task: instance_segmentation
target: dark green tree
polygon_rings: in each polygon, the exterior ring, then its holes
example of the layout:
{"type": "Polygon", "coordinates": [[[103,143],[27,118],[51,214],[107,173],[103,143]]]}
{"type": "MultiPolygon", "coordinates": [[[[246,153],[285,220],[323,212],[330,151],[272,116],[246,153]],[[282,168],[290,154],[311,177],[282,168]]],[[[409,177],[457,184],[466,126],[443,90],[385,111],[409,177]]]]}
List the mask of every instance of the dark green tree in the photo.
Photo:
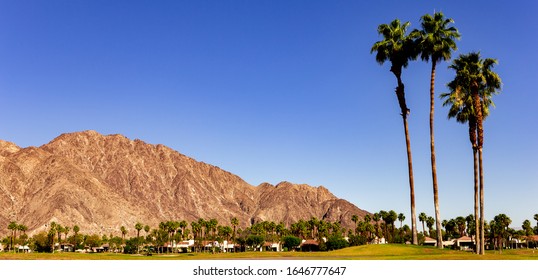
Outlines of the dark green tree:
{"type": "Polygon", "coordinates": [[[287,236],[283,237],[283,243],[284,247],[288,249],[289,251],[293,250],[301,244],[301,239],[295,236],[287,236]]]}

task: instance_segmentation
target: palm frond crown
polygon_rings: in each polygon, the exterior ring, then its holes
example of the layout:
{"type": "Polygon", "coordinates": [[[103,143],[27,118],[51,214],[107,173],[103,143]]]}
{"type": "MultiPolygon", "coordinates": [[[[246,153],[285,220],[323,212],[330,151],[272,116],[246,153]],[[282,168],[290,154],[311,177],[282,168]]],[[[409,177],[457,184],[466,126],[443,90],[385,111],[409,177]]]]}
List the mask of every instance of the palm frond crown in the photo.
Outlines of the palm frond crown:
{"type": "Polygon", "coordinates": [[[414,41],[412,36],[406,35],[408,27],[410,26],[410,22],[401,23],[399,19],[395,19],[389,24],[382,24],[378,26],[378,34],[383,36],[383,40],[377,41],[372,47],[370,52],[372,53],[376,52],[376,61],[380,64],[382,64],[388,60],[392,63],[394,67],[407,67],[409,60],[415,58],[419,55],[415,50],[414,41]]]}
{"type": "Polygon", "coordinates": [[[452,51],[457,49],[455,40],[460,38],[461,36],[457,29],[454,27],[449,25],[455,22],[450,18],[446,19],[442,12],[438,12],[433,15],[434,16],[427,14],[421,17],[421,24],[422,30],[414,30],[411,34],[419,34],[416,39],[416,42],[420,49],[420,56],[422,60],[427,61],[430,59],[435,62],[442,60],[450,60],[452,51]]]}
{"type": "Polygon", "coordinates": [[[501,80],[498,74],[492,71],[493,66],[498,62],[492,58],[481,59],[479,52],[474,52],[467,54],[463,54],[453,61],[449,68],[455,70],[456,74],[455,78],[446,85],[451,92],[441,94],[440,98],[444,99],[443,106],[450,106],[448,116],[448,118],[456,118],[457,122],[464,123],[468,122],[470,118],[475,117],[476,114],[472,99],[472,95],[471,88],[475,82],[475,86],[477,86],[482,108],[482,114],[485,119],[489,114],[489,108],[494,105],[491,98],[493,94],[497,94],[501,86],[501,80]]]}

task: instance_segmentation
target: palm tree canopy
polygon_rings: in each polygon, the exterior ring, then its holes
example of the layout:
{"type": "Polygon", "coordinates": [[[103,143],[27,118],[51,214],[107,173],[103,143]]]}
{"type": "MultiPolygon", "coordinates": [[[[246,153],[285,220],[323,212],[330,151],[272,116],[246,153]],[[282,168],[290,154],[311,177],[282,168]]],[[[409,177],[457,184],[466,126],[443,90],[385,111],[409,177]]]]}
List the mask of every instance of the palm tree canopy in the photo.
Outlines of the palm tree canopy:
{"type": "Polygon", "coordinates": [[[419,214],[419,221],[425,221],[427,220],[427,216],[426,213],[422,212],[419,214]]]}
{"type": "Polygon", "coordinates": [[[465,123],[471,120],[476,114],[472,98],[472,87],[476,85],[481,101],[483,119],[489,115],[489,107],[494,105],[491,96],[498,93],[501,86],[501,80],[497,73],[492,71],[493,66],[497,64],[497,60],[489,58],[482,59],[479,52],[473,52],[468,54],[463,54],[453,61],[449,68],[456,71],[456,77],[446,85],[451,92],[441,94],[440,98],[445,99],[443,106],[450,106],[448,117],[454,118],[461,123],[465,123]]]}
{"type": "Polygon", "coordinates": [[[399,19],[395,19],[389,24],[382,24],[378,26],[378,33],[383,36],[383,40],[375,42],[371,49],[371,53],[377,52],[376,55],[376,61],[381,64],[388,60],[393,64],[393,67],[407,67],[409,60],[417,57],[418,55],[414,44],[413,37],[406,35],[410,23],[406,22],[402,24],[399,19]]]}
{"type": "Polygon", "coordinates": [[[18,224],[16,222],[12,221],[11,221],[8,226],[8,229],[11,230],[16,230],[18,228],[18,224]]]}
{"type": "Polygon", "coordinates": [[[421,23],[422,31],[414,30],[411,37],[417,37],[417,42],[420,49],[420,55],[422,60],[429,61],[431,58],[435,63],[441,60],[449,60],[451,57],[452,50],[457,50],[455,40],[460,38],[461,36],[455,27],[449,25],[454,22],[451,18],[445,18],[442,12],[438,12],[433,15],[434,16],[427,14],[421,17],[421,23]]]}

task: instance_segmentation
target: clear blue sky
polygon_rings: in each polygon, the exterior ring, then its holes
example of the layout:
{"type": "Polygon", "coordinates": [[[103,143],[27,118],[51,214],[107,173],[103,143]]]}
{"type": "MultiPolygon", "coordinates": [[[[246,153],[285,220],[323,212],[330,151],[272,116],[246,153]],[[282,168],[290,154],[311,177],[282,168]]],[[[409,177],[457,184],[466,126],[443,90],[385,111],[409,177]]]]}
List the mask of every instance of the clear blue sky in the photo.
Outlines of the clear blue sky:
{"type": "MultiPolygon", "coordinates": [[[[335,194],[370,212],[393,209],[410,217],[405,147],[402,123],[394,91],[396,82],[387,64],[380,67],[370,53],[371,44],[380,39],[375,28],[396,18],[411,22],[411,28],[419,28],[419,16],[439,10],[453,19],[462,36],[456,55],[480,50],[483,57],[498,58],[499,64],[495,69],[503,80],[502,94],[495,97],[496,106],[485,124],[486,134],[484,155],[487,220],[502,212],[512,218],[515,228],[538,212],[538,124],[538,95],[536,91],[538,56],[538,27],[535,20],[538,4],[534,1],[412,1],[222,1],[2,1],[0,8],[0,138],[23,146],[40,146],[62,133],[93,129],[104,134],[118,133],[154,144],[164,144],[197,160],[213,164],[240,176],[253,185],[288,181],[326,187],[335,194]]],[[[447,119],[447,110],[437,98],[435,124],[441,219],[470,214],[473,210],[472,154],[466,126],[447,119]]],[[[430,64],[419,61],[410,64],[403,74],[410,114],[410,129],[415,170],[417,211],[434,215],[429,148],[429,86],[430,64]]],[[[436,96],[446,91],[446,83],[454,77],[444,61],[437,67],[436,96]]]]}

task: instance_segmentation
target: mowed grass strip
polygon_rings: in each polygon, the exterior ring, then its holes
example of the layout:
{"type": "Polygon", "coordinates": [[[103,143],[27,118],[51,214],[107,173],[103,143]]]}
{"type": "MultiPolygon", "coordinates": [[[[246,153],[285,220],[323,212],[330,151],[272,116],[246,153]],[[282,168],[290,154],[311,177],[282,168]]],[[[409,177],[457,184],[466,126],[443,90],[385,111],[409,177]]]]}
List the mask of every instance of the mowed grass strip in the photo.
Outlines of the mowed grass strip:
{"type": "Polygon", "coordinates": [[[395,244],[384,244],[382,245],[369,245],[353,247],[327,252],[254,252],[232,253],[216,253],[218,254],[204,253],[162,254],[155,254],[151,256],[105,253],[18,253],[6,252],[0,253],[0,259],[9,260],[234,260],[232,259],[265,260],[277,259],[284,260],[288,259],[291,260],[538,260],[538,250],[526,249],[495,251],[487,251],[485,256],[476,255],[471,252],[467,252],[447,249],[440,250],[434,247],[430,247],[395,244]]]}

